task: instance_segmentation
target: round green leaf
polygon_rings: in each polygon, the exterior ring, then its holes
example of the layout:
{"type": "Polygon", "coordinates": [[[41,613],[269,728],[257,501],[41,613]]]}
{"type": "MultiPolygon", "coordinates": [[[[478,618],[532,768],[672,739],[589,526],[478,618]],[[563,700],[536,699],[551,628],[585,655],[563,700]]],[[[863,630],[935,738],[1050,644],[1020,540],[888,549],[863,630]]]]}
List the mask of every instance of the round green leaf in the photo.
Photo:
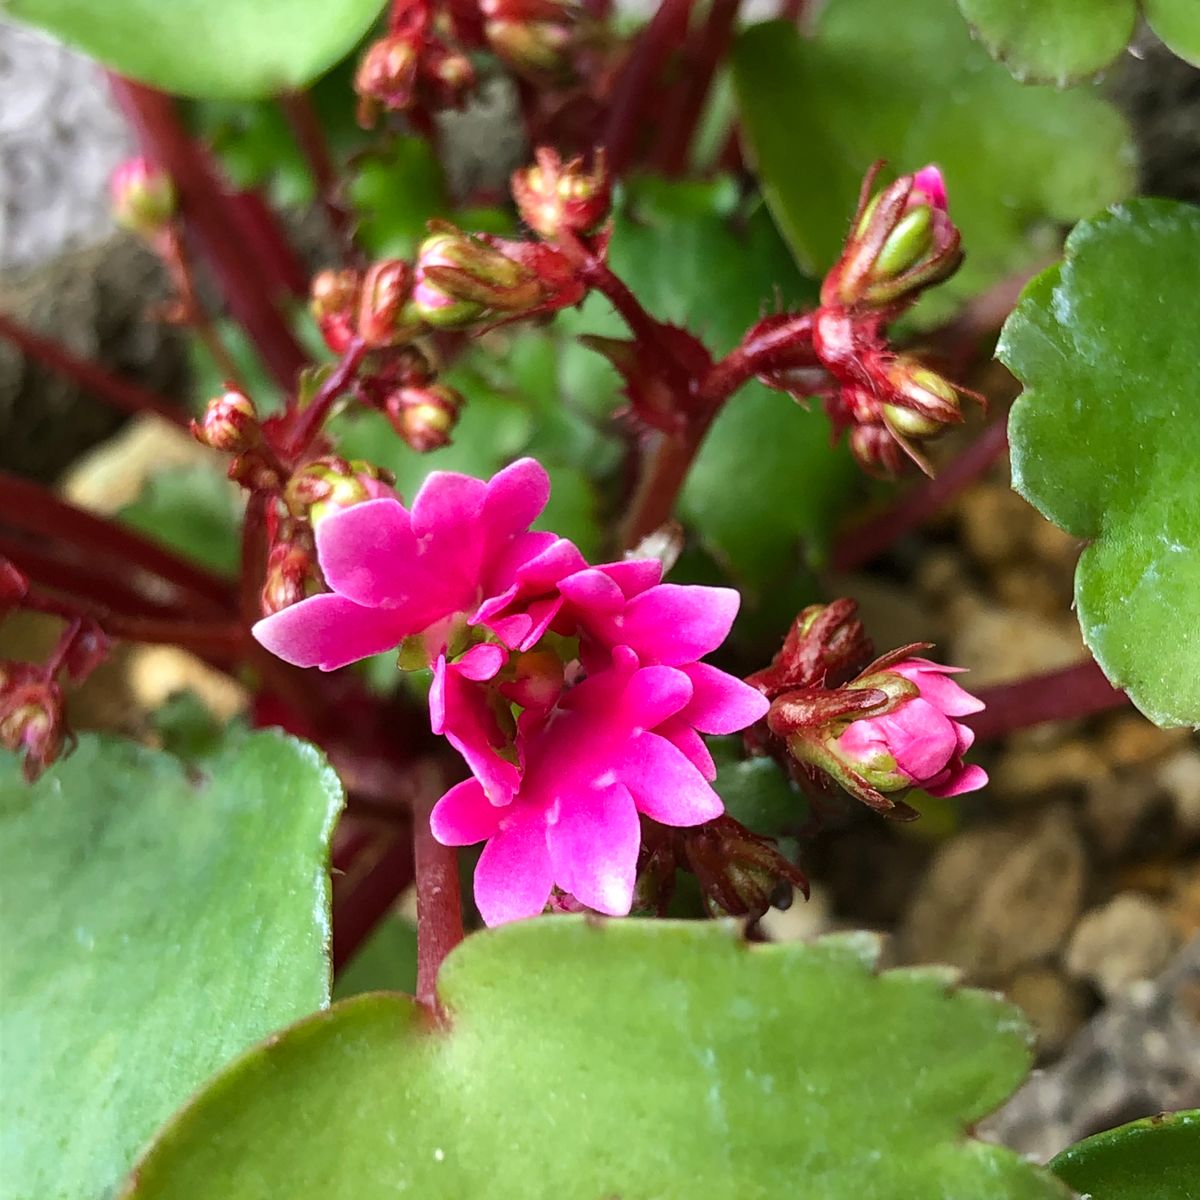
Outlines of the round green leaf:
{"type": "Polygon", "coordinates": [[[1005,63],[1018,81],[1042,81],[1062,85],[1094,74],[1113,62],[1132,38],[1137,16],[1137,0],[958,0],[959,8],[993,57],[1005,63]]]}
{"type": "Polygon", "coordinates": [[[1009,1151],[968,1139],[963,1131],[1014,1088],[1029,1064],[1028,1031],[1014,1010],[993,995],[948,990],[945,973],[934,969],[873,974],[875,943],[863,934],[808,945],[750,946],[728,924],[548,918],[472,936],[445,962],[440,989],[451,1026],[436,1029],[407,997],[376,994],[345,1001],[253,1051],[207,1088],[162,1134],[128,1181],[126,1200],[257,1200],[268,1193],[298,1200],[366,1200],[393,1195],[539,1200],[672,1200],[702,1194],[712,1200],[769,1200],[801,1192],[827,1200],[969,1197],[974,1200],[1066,1200],[1063,1185],[1009,1151]]]}
{"type": "Polygon", "coordinates": [[[966,259],[957,276],[928,295],[917,312],[929,323],[952,313],[960,301],[1031,263],[1056,242],[1055,223],[1077,220],[1126,195],[1133,186],[1133,147],[1123,118],[1091,89],[1060,90],[1019,84],[972,39],[966,26],[947,0],[831,0],[822,12],[815,38],[805,41],[791,25],[777,22],[751,27],[739,38],[734,57],[735,79],[744,129],[772,214],[803,268],[823,273],[836,259],[853,211],[863,171],[877,158],[887,158],[895,171],[910,171],[934,161],[942,167],[948,184],[951,215],[962,230],[966,259]]]}
{"type": "Polygon", "coordinates": [[[1088,544],[1076,574],[1076,605],[1084,639],[1106,674],[1150,718],[1161,725],[1200,725],[1200,426],[1195,417],[1199,382],[1195,338],[1200,322],[1200,292],[1195,283],[1200,257],[1200,209],[1175,202],[1141,199],[1077,225],[1067,243],[1065,261],[1031,282],[1003,330],[998,355],[1026,387],[1009,418],[1014,487],[1050,519],[1088,544]]]}
{"type": "Polygon", "coordinates": [[[1195,1200],[1200,1193],[1200,1109],[1142,1119],[1085,1139],[1061,1152],[1049,1165],[1051,1169],[1077,1192],[1094,1200],[1195,1200]]]}
{"type": "Polygon", "coordinates": [[[1143,6],[1146,17],[1153,30],[1172,52],[1196,66],[1200,66],[1200,5],[1194,0],[1143,0],[1143,6]]]}
{"type": "Polygon", "coordinates": [[[4,968],[0,980],[0,1077],[6,1096],[0,1143],[4,1196],[9,1200],[92,1200],[110,1193],[149,1136],[212,1072],[271,1031],[327,1004],[330,995],[328,841],[342,801],[338,780],[313,747],[273,733],[230,739],[223,750],[194,767],[130,743],[85,736],[74,753],[29,787],[11,755],[0,758],[0,921],[4,930],[4,968]]]}
{"type": "Polygon", "coordinates": [[[119,72],[177,94],[208,98],[259,98],[306,85],[350,51],[368,29],[383,6],[383,0],[113,0],[101,5],[92,0],[0,0],[4,15],[41,28],[88,53],[119,72]]]}

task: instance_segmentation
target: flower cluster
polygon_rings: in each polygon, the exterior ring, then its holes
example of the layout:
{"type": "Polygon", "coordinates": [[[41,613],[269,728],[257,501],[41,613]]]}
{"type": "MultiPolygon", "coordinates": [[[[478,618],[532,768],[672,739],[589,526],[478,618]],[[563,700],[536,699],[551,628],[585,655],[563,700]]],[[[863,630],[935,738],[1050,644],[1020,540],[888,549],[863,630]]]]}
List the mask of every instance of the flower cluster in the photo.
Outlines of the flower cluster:
{"type": "Polygon", "coordinates": [[[310,596],[260,621],[253,632],[264,646],[293,664],[331,669],[398,647],[402,666],[432,666],[431,727],[458,748],[473,774],[442,797],[432,813],[433,834],[446,845],[486,843],[474,879],[477,903],[488,925],[535,915],[553,900],[620,916],[631,908],[641,839],[639,813],[665,826],[690,827],[715,819],[724,809],[711,784],[716,771],[701,734],[735,733],[765,716],[769,701],[760,691],[700,660],[725,640],[740,601],[732,589],[663,584],[658,560],[627,560],[591,567],[571,541],[529,529],[549,499],[549,479],[540,464],[525,458],[485,481],[447,472],[432,472],[409,508],[387,495],[332,512],[316,524],[316,555],[329,592],[310,596]]]}

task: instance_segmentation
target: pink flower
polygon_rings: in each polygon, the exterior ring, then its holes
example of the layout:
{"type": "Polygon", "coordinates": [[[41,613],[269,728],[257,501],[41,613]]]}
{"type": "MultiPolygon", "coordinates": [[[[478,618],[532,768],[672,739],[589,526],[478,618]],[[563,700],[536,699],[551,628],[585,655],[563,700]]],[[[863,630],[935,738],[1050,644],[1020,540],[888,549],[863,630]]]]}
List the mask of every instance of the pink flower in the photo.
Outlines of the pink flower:
{"type": "Polygon", "coordinates": [[[936,165],[930,164],[913,174],[913,185],[909,201],[910,205],[923,202],[943,212],[947,211],[948,203],[947,189],[941,171],[936,165]]]}
{"type": "Polygon", "coordinates": [[[432,817],[433,834],[446,845],[464,845],[487,840],[475,874],[475,893],[480,912],[489,926],[539,914],[544,909],[555,886],[588,907],[610,915],[625,915],[631,907],[640,839],[639,812],[669,826],[695,826],[719,816],[724,807],[705,775],[665,732],[693,705],[706,724],[725,726],[741,721],[749,710],[766,711],[762,696],[755,702],[699,671],[699,688],[687,671],[671,666],[640,666],[632,649],[617,647],[609,669],[593,675],[568,692],[548,719],[538,717],[524,740],[525,771],[518,792],[507,807],[491,804],[479,779],[471,779],[450,790],[436,805],[432,817]]]}
{"type": "Polygon", "coordinates": [[[978,789],[987,782],[987,774],[977,765],[965,765],[962,757],[975,738],[969,727],[953,719],[983,710],[984,704],[946,676],[961,669],[936,664],[922,658],[910,658],[886,669],[918,686],[920,696],[902,701],[891,713],[853,721],[835,741],[841,755],[883,792],[914,785],[934,796],[947,797],[978,789]]]}
{"type": "Polygon", "coordinates": [[[483,602],[510,589],[520,568],[558,541],[553,535],[528,532],[528,527],[544,508],[550,491],[546,471],[533,459],[522,459],[486,481],[448,472],[433,472],[416,495],[410,512],[395,498],[374,499],[328,515],[315,529],[318,560],[331,592],[307,598],[255,624],[253,634],[269,651],[296,665],[332,670],[394,647],[410,637],[424,634],[430,662],[436,660],[458,623],[468,625],[483,602]]]}

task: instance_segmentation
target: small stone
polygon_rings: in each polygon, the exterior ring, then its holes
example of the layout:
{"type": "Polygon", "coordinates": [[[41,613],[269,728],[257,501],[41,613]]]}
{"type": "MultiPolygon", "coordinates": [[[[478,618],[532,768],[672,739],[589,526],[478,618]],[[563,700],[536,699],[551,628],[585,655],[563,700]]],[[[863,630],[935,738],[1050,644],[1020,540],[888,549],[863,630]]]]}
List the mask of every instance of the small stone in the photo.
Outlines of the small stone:
{"type": "Polygon", "coordinates": [[[1177,933],[1165,912],[1148,897],[1141,893],[1123,892],[1104,905],[1089,911],[1080,921],[1072,936],[1065,955],[1065,966],[1074,977],[1092,982],[1109,1000],[1127,992],[1141,981],[1153,978],[1167,965],[1178,943],[1177,933]]]}
{"type": "Polygon", "coordinates": [[[1164,756],[1192,739],[1192,731],[1185,729],[1160,729],[1137,712],[1123,712],[1109,719],[1097,743],[1109,762],[1118,767],[1142,766],[1164,756]]]}
{"type": "Polygon", "coordinates": [[[1034,1027],[1037,1037],[1039,1057],[1044,1059],[1057,1056],[1088,1016],[1089,1006],[1083,989],[1060,972],[1050,967],[1039,966],[1023,970],[1013,977],[1006,990],[1008,997],[1024,1011],[1034,1027]]]}
{"type": "Polygon", "coordinates": [[[128,683],[135,702],[146,712],[154,712],[177,692],[192,691],[210,713],[220,721],[227,721],[247,709],[250,697],[246,689],[227,675],[209,666],[196,656],[177,648],[163,645],[135,647],[130,651],[127,672],[128,683]]]}
{"type": "Polygon", "coordinates": [[[952,550],[936,549],[923,556],[916,569],[915,585],[923,600],[940,608],[944,602],[961,590],[967,573],[966,565],[958,552],[952,550]]]}
{"type": "Polygon", "coordinates": [[[994,580],[995,594],[1000,603],[1010,608],[1030,612],[1053,620],[1069,609],[1072,601],[1072,591],[1069,578],[1065,580],[1043,566],[1035,563],[1014,564],[998,573],[994,580]]]}
{"type": "Polygon", "coordinates": [[[1020,679],[1080,663],[1086,655],[1077,622],[1068,615],[1056,620],[980,603],[976,598],[964,596],[952,603],[949,624],[955,631],[947,659],[972,671],[968,685],[974,690],[983,686],[1020,679]]]}
{"type": "Polygon", "coordinates": [[[960,967],[976,982],[1003,983],[1018,969],[1048,959],[1066,940],[1081,909],[1087,874],[1085,849],[1069,809],[1059,805],[1029,822],[966,831],[946,843],[934,858],[903,919],[900,932],[902,954],[907,961],[946,962],[960,967]]]}
{"type": "Polygon", "coordinates": [[[1019,803],[1040,800],[1051,794],[1082,795],[1089,785],[1097,785],[1109,778],[1108,768],[1098,755],[1094,744],[1080,739],[1073,739],[1048,750],[1041,747],[1010,749],[1000,759],[991,775],[991,783],[996,795],[1019,803]]]}
{"type": "Polygon", "coordinates": [[[1006,486],[998,483],[981,483],[963,493],[957,507],[962,540],[970,556],[978,562],[991,566],[1023,557],[1028,546],[1033,518],[1040,519],[1028,503],[1006,486]]]}
{"type": "Polygon", "coordinates": [[[1177,827],[1180,833],[1188,839],[1200,836],[1200,750],[1186,749],[1174,754],[1159,764],[1154,773],[1154,778],[1170,798],[1177,827]]]}
{"type": "Polygon", "coordinates": [[[1168,847],[1172,839],[1173,825],[1170,799],[1164,788],[1153,778],[1139,771],[1121,773],[1113,778],[1105,772],[1088,788],[1083,810],[1085,826],[1104,857],[1111,859],[1133,855],[1151,855],[1168,847]]]}

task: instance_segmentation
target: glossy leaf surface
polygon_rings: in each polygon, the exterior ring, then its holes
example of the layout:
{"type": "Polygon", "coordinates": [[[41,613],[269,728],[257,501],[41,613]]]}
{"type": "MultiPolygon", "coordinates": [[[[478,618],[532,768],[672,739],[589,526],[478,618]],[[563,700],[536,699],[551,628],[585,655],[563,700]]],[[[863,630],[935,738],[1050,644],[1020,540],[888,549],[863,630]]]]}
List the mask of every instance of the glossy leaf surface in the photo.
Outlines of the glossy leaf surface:
{"type": "Polygon", "coordinates": [[[268,1033],[327,1004],[329,993],[329,919],[328,838],[342,802],[338,780],[313,747],[274,733],[231,738],[221,751],[194,767],[127,742],[84,736],[76,752],[29,787],[11,756],[0,758],[0,918],[5,932],[0,1014],[0,1081],[7,1097],[0,1138],[4,1196],[10,1200],[92,1200],[110,1194],[147,1138],[211,1073],[268,1033]]]}
{"type": "Polygon", "coordinates": [[[1029,1062],[1028,1032],[1013,1008],[983,992],[950,992],[938,970],[873,974],[874,942],[857,934],[812,945],[748,946],[728,924],[636,921],[600,924],[580,918],[548,918],[473,935],[446,960],[440,986],[451,1027],[438,1031],[405,996],[371,995],[343,1002],[250,1053],[208,1088],[164,1133],[140,1164],[124,1195],[139,1200],[243,1199],[270,1192],[301,1200],[370,1200],[395,1194],[553,1200],[574,1197],[671,1200],[703,1194],[716,1200],[765,1200],[803,1189],[823,1200],[895,1200],[899,1197],[970,1196],[974,1200],[1066,1200],[1063,1186],[1007,1150],[966,1139],[963,1127],[997,1104],[1018,1082],[1029,1062]]]}
{"type": "Polygon", "coordinates": [[[1064,1150],[1049,1165],[1054,1172],[1080,1194],[1098,1200],[1194,1200],[1200,1191],[1200,1109],[1142,1119],[1088,1138],[1064,1150]]]}
{"type": "Polygon", "coordinates": [[[183,0],[112,0],[100,7],[92,0],[4,0],[3,11],[16,20],[35,25],[88,53],[120,73],[182,96],[255,99],[305,86],[344,56],[366,32],[383,6],[383,0],[183,0]]]}
{"type": "Polygon", "coordinates": [[[1200,290],[1196,286],[1196,265],[1200,260],[1200,208],[1142,198],[1078,225],[1068,240],[1065,261],[1032,281],[1005,326],[998,355],[1026,387],[1010,413],[1013,486],[1050,519],[1088,544],[1076,571],[1076,605],[1084,638],[1105,673],[1155,722],[1166,725],[1200,725],[1200,425],[1195,419],[1200,376],[1194,336],[1200,325],[1200,290]]]}

